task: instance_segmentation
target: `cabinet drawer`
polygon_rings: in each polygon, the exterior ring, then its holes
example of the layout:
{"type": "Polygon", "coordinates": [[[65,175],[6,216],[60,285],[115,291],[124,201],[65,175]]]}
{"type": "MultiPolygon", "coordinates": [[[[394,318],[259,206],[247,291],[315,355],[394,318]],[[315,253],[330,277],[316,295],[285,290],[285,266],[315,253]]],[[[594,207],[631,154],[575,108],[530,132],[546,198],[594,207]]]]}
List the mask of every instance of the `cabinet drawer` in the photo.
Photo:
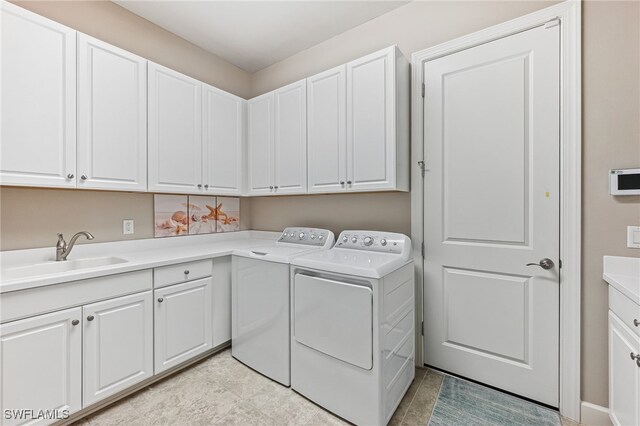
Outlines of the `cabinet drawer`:
{"type": "Polygon", "coordinates": [[[185,282],[210,276],[212,275],[212,260],[210,259],[183,263],[157,268],[154,269],[154,288],[159,288],[170,285],[185,282]]]}
{"type": "Polygon", "coordinates": [[[609,286],[609,306],[611,311],[617,315],[624,324],[638,336],[640,337],[640,306],[611,286],[609,286]]]}

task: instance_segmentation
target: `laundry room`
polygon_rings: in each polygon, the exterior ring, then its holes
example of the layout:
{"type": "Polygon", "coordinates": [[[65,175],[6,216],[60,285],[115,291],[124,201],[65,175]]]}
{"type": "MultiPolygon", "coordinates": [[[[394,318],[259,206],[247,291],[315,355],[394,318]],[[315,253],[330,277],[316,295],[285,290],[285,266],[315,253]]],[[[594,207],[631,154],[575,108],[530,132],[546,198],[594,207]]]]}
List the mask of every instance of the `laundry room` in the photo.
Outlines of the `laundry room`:
{"type": "Polygon", "coordinates": [[[199,0],[0,0],[0,425],[46,424],[295,425],[640,425],[640,0],[390,0],[199,0]]]}

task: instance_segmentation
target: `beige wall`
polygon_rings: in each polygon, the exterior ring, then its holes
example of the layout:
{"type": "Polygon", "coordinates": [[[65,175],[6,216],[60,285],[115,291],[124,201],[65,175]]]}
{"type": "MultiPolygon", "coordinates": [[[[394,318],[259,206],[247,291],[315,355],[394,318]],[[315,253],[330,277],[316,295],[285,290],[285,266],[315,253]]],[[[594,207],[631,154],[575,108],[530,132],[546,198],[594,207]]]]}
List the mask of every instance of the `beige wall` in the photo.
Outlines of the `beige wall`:
{"type": "Polygon", "coordinates": [[[626,225],[640,225],[640,196],[613,197],[608,194],[608,171],[613,168],[640,167],[640,2],[590,2],[584,3],[583,20],[583,155],[582,314],[582,395],[584,400],[608,407],[607,364],[607,318],[608,302],[607,287],[602,279],[602,255],[640,256],[640,249],[626,249],[626,225]]]}
{"type": "MultiPolygon", "coordinates": [[[[583,108],[583,215],[582,396],[585,401],[607,406],[607,337],[606,324],[607,302],[606,287],[601,278],[602,256],[606,254],[638,256],[640,251],[625,249],[625,226],[640,225],[640,197],[612,197],[607,194],[607,171],[611,168],[640,166],[640,6],[638,2],[587,2],[583,11],[583,108]]],[[[408,59],[413,52],[544,7],[544,2],[462,2],[412,2],[411,3],[249,76],[231,65],[111,3],[97,2],[26,2],[21,5],[58,21],[244,97],[254,96],[392,44],[397,44],[408,59]]],[[[57,230],[70,233],[83,227],[109,240],[121,239],[121,219],[136,218],[136,238],[152,236],[152,195],[90,191],[1,188],[0,223],[3,249],[52,245],[57,230]]],[[[242,199],[243,227],[278,231],[288,225],[305,225],[331,228],[335,233],[346,228],[373,228],[410,233],[410,195],[403,193],[375,193],[371,194],[273,197],[242,199]]]]}

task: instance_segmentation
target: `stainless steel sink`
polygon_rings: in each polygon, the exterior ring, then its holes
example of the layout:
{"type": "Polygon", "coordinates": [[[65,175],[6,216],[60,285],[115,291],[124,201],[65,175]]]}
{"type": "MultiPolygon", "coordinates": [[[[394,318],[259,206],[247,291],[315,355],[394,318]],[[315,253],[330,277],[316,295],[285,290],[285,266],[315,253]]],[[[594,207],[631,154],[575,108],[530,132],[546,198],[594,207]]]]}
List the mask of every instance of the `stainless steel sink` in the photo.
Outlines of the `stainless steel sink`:
{"type": "Polygon", "coordinates": [[[127,260],[116,257],[103,257],[99,258],[82,259],[62,261],[54,261],[25,266],[7,268],[0,271],[0,278],[3,280],[9,280],[42,276],[45,275],[50,275],[72,271],[87,269],[126,263],[127,260]]]}

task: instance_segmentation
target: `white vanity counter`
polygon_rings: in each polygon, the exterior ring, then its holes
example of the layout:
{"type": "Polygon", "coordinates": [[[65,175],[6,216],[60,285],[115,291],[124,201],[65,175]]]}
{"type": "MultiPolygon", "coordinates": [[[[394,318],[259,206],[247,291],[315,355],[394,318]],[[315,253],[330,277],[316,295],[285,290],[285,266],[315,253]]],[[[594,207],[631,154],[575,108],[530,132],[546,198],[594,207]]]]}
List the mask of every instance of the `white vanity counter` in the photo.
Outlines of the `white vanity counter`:
{"type": "Polygon", "coordinates": [[[614,288],[640,306],[640,258],[609,256],[604,256],[603,271],[603,279],[614,288]]]}
{"type": "Polygon", "coordinates": [[[97,266],[84,267],[63,271],[56,270],[55,247],[23,250],[0,252],[0,293],[4,293],[55,284],[158,267],[173,264],[230,255],[236,249],[262,245],[277,239],[280,233],[263,231],[241,231],[232,233],[188,236],[89,244],[78,244],[70,255],[68,263],[78,259],[85,261],[96,260],[97,266]],[[30,272],[41,266],[45,272],[35,274],[30,272]]]}

